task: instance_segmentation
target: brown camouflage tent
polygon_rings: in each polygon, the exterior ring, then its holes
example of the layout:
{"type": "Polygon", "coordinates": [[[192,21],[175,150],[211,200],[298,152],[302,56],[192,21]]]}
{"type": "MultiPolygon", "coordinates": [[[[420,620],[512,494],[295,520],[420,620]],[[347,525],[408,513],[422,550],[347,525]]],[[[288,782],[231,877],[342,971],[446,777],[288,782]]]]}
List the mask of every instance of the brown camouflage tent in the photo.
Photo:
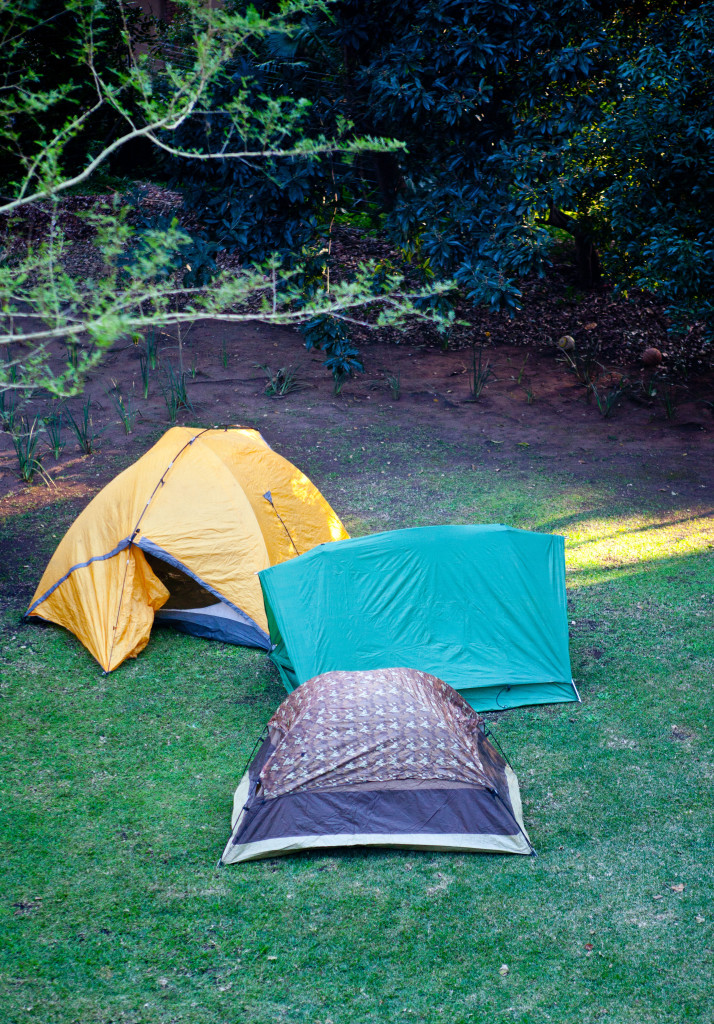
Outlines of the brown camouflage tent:
{"type": "Polygon", "coordinates": [[[231,836],[220,862],[226,864],[316,848],[373,845],[471,852],[533,853],[523,825],[519,789],[515,774],[487,738],[482,719],[452,687],[433,676],[412,669],[392,668],[360,672],[333,671],[313,678],[292,692],[269,721],[266,736],[235,793],[231,836]]]}

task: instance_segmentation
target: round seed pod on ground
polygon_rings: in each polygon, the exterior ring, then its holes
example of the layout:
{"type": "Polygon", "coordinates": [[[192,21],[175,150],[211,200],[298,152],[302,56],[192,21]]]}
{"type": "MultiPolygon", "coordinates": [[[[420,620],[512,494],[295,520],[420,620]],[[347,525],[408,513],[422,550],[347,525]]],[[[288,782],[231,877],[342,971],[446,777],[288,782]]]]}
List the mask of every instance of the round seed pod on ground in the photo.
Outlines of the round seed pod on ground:
{"type": "Polygon", "coordinates": [[[654,347],[648,347],[642,352],[641,360],[645,367],[650,368],[658,366],[662,361],[662,354],[660,350],[654,347]]]}
{"type": "Polygon", "coordinates": [[[557,345],[558,348],[565,351],[570,351],[574,350],[575,346],[575,342],[573,337],[569,335],[565,335],[558,340],[557,345]]]}

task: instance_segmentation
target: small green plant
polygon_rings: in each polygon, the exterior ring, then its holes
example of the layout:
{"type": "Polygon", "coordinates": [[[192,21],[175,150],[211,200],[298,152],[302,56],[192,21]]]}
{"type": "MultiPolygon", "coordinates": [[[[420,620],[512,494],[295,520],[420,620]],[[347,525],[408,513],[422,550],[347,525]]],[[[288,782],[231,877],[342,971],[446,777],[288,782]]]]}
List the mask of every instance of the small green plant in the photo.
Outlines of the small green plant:
{"type": "Polygon", "coordinates": [[[621,376],[619,381],[607,390],[598,390],[594,381],[591,385],[590,389],[602,418],[610,418],[616,407],[620,399],[628,391],[629,383],[625,377],[621,376]]]}
{"type": "Polygon", "coordinates": [[[268,378],[264,391],[268,397],[283,397],[292,392],[304,389],[307,385],[298,378],[296,369],[292,367],[281,367],[274,373],[267,364],[255,364],[263,370],[268,378]]]}
{"type": "Polygon", "coordinates": [[[677,413],[678,398],[677,391],[677,385],[664,381],[666,382],[660,382],[657,394],[662,404],[666,419],[670,421],[676,417],[677,413]]]}
{"type": "Polygon", "coordinates": [[[17,430],[12,432],[12,439],[18,462],[20,479],[27,484],[31,483],[36,473],[46,476],[43,472],[41,464],[41,457],[37,452],[40,436],[41,426],[36,416],[31,423],[22,417],[17,425],[17,430]]]}
{"type": "Polygon", "coordinates": [[[66,444],[62,437],[63,427],[63,415],[61,409],[55,409],[43,419],[48,444],[51,452],[55,460],[59,459],[66,444]]]}
{"type": "Polygon", "coordinates": [[[661,404],[666,418],[671,421],[676,417],[679,398],[678,391],[684,386],[676,384],[655,372],[647,379],[642,379],[639,383],[639,389],[633,390],[633,396],[636,401],[640,392],[649,406],[657,401],[661,404]]]}
{"type": "Polygon", "coordinates": [[[526,355],[520,368],[517,379],[517,384],[520,385],[522,381],[525,369],[527,363],[529,358],[529,354],[526,355]]]}
{"type": "Polygon", "coordinates": [[[3,431],[13,432],[17,413],[17,392],[13,389],[5,389],[0,392],[0,423],[3,431]]]}
{"type": "Polygon", "coordinates": [[[91,454],[97,449],[99,436],[99,432],[94,432],[91,414],[91,399],[87,397],[76,417],[67,406],[64,410],[67,422],[77,438],[80,449],[84,454],[91,454]]]}
{"type": "Polygon", "coordinates": [[[122,424],[127,435],[132,432],[134,424],[138,411],[133,404],[131,396],[129,396],[125,399],[116,381],[112,380],[113,388],[107,392],[113,403],[119,415],[122,424]]]}
{"type": "Polygon", "coordinates": [[[158,338],[158,333],[156,328],[151,328],[147,333],[144,340],[144,352],[149,369],[153,370],[157,369],[159,361],[158,338]]]}
{"type": "Polygon", "coordinates": [[[16,384],[18,380],[18,363],[13,359],[11,348],[9,344],[5,350],[4,359],[5,357],[5,366],[3,375],[5,382],[12,384],[16,384]]]}
{"type": "Polygon", "coordinates": [[[359,355],[359,351],[348,342],[340,342],[330,348],[330,353],[324,364],[332,374],[334,382],[334,394],[339,395],[348,379],[359,372],[364,372],[364,367],[359,355]]]}
{"type": "Polygon", "coordinates": [[[80,344],[75,338],[68,338],[64,343],[67,363],[76,371],[78,367],[81,348],[80,344]]]}
{"type": "Polygon", "coordinates": [[[652,375],[649,379],[643,379],[640,383],[642,393],[647,400],[651,402],[657,397],[657,391],[658,379],[656,375],[652,375]]]}
{"type": "Polygon", "coordinates": [[[224,369],[228,369],[228,354],[227,341],[224,335],[221,344],[221,362],[224,369]]]}
{"type": "Polygon", "coordinates": [[[176,372],[172,364],[166,363],[164,370],[164,381],[160,384],[167,410],[170,425],[176,424],[178,412],[182,409],[193,412],[194,410],[186,389],[186,373],[176,372]]]}
{"type": "Polygon", "coordinates": [[[367,381],[366,388],[371,391],[389,390],[394,400],[399,399],[401,392],[401,376],[399,372],[380,379],[367,381]]]}
{"type": "Polygon", "coordinates": [[[148,359],[144,353],[141,353],[139,358],[140,360],[140,370],[142,383],[143,398],[148,400],[150,379],[150,368],[148,359]]]}
{"type": "Polygon", "coordinates": [[[483,366],[483,345],[472,344],[472,368],[469,374],[470,388],[473,401],[479,401],[484,388],[488,382],[493,377],[493,373],[489,360],[483,366]],[[478,349],[478,360],[476,355],[478,349]]]}
{"type": "Polygon", "coordinates": [[[320,314],[300,327],[305,339],[305,345],[308,350],[318,348],[327,354],[324,365],[334,378],[334,394],[339,395],[346,381],[356,373],[364,372],[364,367],[358,350],[351,343],[347,327],[343,319],[327,314],[320,314]]]}
{"type": "Polygon", "coordinates": [[[535,394],[529,382],[524,385],[524,390],[526,398],[526,402],[528,405],[532,405],[535,399],[535,394]]]}
{"type": "Polygon", "coordinates": [[[562,351],[560,360],[576,378],[578,382],[590,393],[599,371],[603,369],[597,358],[596,350],[589,348],[577,349],[572,352],[562,351]]]}

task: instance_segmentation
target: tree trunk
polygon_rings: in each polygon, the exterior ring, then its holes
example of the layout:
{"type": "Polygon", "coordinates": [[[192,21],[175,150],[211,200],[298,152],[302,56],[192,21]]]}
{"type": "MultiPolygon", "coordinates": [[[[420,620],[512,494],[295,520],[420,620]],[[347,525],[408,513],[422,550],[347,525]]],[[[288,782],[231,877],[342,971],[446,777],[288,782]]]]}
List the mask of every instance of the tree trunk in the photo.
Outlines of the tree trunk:
{"type": "Polygon", "coordinates": [[[387,212],[392,211],[398,193],[404,189],[405,185],[401,167],[398,160],[393,153],[372,153],[372,158],[381,195],[383,208],[387,212]]]}
{"type": "MultiPolygon", "coordinates": [[[[383,211],[388,213],[393,209],[397,195],[406,188],[402,168],[399,160],[393,152],[372,152],[364,155],[366,160],[357,162],[358,171],[368,183],[371,176],[369,169],[374,173],[383,211]],[[366,175],[361,169],[367,170],[366,175]]],[[[344,96],[348,104],[350,116],[361,134],[370,135],[389,134],[388,130],[373,123],[371,119],[360,112],[366,105],[360,102],[354,76],[359,64],[357,52],[343,46],[343,59],[346,72],[344,78],[344,96]]]]}
{"type": "Polygon", "coordinates": [[[599,289],[602,285],[602,272],[598,253],[589,230],[584,226],[555,207],[551,207],[548,222],[572,235],[575,243],[576,263],[579,283],[583,288],[592,289],[599,289]]]}

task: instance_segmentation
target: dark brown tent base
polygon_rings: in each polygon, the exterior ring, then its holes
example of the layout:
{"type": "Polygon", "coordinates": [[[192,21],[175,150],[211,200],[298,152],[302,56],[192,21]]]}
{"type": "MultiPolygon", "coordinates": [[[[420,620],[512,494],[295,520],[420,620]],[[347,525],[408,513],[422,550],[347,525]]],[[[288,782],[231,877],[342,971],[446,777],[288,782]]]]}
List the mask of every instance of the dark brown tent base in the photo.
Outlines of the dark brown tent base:
{"type": "Polygon", "coordinates": [[[517,777],[485,735],[482,719],[453,688],[435,677],[411,669],[388,669],[365,672],[330,672],[310,680],[291,693],[270,721],[267,735],[235,793],[232,834],[220,862],[226,864],[324,847],[382,846],[449,851],[529,854],[534,852],[523,825],[517,777]]]}

